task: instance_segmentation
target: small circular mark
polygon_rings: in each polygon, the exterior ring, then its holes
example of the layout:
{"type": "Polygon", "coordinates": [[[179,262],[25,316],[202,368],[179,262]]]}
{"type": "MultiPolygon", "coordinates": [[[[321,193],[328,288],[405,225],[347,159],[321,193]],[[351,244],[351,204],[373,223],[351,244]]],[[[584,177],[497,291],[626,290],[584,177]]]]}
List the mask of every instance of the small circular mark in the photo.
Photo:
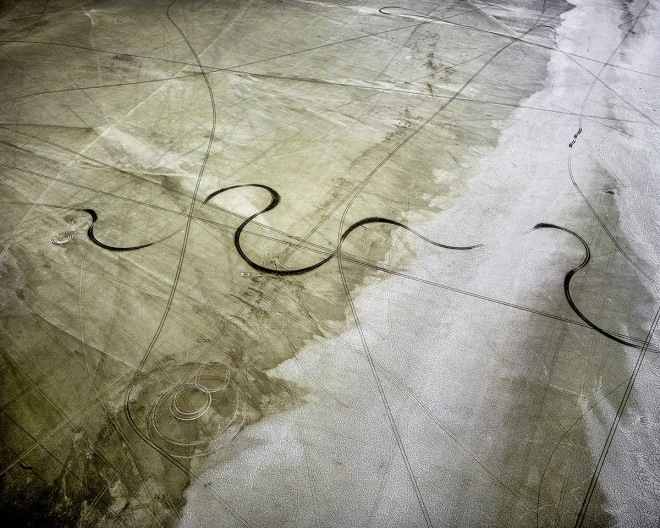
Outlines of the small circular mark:
{"type": "Polygon", "coordinates": [[[211,393],[203,386],[196,384],[185,384],[176,390],[170,404],[172,415],[180,420],[194,420],[199,418],[204,415],[211,405],[212,400],[211,393]]]}
{"type": "Polygon", "coordinates": [[[65,231],[66,232],[61,232],[53,236],[51,240],[52,244],[57,245],[64,245],[70,243],[74,238],[73,232],[65,231]]]}

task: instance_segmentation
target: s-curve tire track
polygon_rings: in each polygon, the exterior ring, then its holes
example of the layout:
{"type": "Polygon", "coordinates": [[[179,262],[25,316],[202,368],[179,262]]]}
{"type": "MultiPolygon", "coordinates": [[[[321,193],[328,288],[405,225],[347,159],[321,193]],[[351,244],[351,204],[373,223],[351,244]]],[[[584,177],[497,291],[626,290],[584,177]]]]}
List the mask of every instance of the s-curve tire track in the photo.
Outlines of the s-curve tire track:
{"type": "Polygon", "coordinates": [[[479,248],[482,244],[467,246],[453,246],[434,241],[400,222],[382,217],[367,217],[352,224],[342,233],[336,248],[324,258],[316,263],[302,268],[285,270],[267,267],[259,264],[251,259],[245,252],[241,243],[241,237],[245,228],[259,216],[277,207],[281,199],[279,193],[269,186],[262,184],[240,184],[221,189],[210,194],[202,203],[206,204],[220,194],[236,189],[253,187],[266,190],[271,196],[269,204],[263,209],[245,219],[235,231],[234,242],[237,251],[246,263],[255,270],[265,273],[285,276],[303,274],[314,270],[322,266],[339,254],[342,245],[351,232],[362,226],[376,223],[393,225],[411,232],[419,238],[435,246],[453,250],[467,250],[479,248]]]}
{"type": "Polygon", "coordinates": [[[578,239],[583,246],[585,251],[585,256],[582,262],[576,267],[570,270],[566,275],[564,281],[564,289],[566,298],[573,311],[590,327],[599,333],[614,341],[629,347],[636,348],[647,346],[645,342],[644,345],[635,344],[624,340],[611,333],[606,331],[598,326],[585,316],[577,306],[572,297],[570,290],[570,283],[575,274],[583,268],[587,266],[591,258],[591,253],[588,245],[585,240],[576,233],[566,228],[547,223],[539,223],[532,229],[544,229],[542,228],[554,229],[566,232],[578,239]]]}

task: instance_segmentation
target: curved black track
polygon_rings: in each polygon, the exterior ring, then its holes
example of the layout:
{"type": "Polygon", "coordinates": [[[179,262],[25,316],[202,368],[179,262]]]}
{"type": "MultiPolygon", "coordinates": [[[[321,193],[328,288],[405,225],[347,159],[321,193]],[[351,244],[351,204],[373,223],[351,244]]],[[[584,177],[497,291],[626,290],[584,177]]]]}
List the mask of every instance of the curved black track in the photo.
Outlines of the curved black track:
{"type": "Polygon", "coordinates": [[[250,187],[263,189],[269,192],[271,198],[269,204],[263,209],[244,220],[236,230],[234,237],[234,244],[239,254],[249,266],[260,272],[279,275],[300,275],[311,271],[320,267],[334,258],[341,249],[341,246],[350,233],[356,229],[367,224],[378,223],[394,225],[409,231],[430,244],[447,249],[458,250],[465,250],[474,249],[481,246],[481,244],[469,246],[451,246],[436,242],[424,236],[402,223],[394,220],[382,217],[367,217],[352,224],[342,233],[337,248],[326,257],[314,264],[301,268],[290,270],[281,270],[260,265],[248,257],[241,244],[241,236],[245,228],[257,217],[273,209],[279,204],[281,199],[279,193],[272,188],[262,184],[244,184],[223,188],[212,193],[202,202],[205,204],[218,195],[234,189],[250,187]]]}
{"type": "Polygon", "coordinates": [[[554,229],[566,232],[570,234],[579,240],[585,249],[585,256],[582,262],[576,267],[570,270],[566,275],[564,281],[564,290],[567,301],[575,313],[590,327],[599,333],[623,345],[635,348],[641,348],[642,345],[632,343],[622,339],[600,328],[586,317],[575,304],[570,291],[570,283],[574,275],[588,264],[591,258],[591,254],[590,249],[586,241],[575,232],[563,227],[547,223],[538,223],[533,228],[534,230],[544,228],[554,229]]]}
{"type": "Polygon", "coordinates": [[[90,215],[92,221],[87,230],[87,237],[96,245],[107,250],[120,252],[125,251],[130,251],[142,249],[149,247],[164,241],[170,238],[180,231],[181,229],[177,230],[166,236],[156,241],[151,242],[135,246],[129,246],[125,247],[119,246],[112,246],[101,241],[94,235],[94,228],[98,219],[98,215],[95,210],[87,208],[79,210],[90,215]]]}

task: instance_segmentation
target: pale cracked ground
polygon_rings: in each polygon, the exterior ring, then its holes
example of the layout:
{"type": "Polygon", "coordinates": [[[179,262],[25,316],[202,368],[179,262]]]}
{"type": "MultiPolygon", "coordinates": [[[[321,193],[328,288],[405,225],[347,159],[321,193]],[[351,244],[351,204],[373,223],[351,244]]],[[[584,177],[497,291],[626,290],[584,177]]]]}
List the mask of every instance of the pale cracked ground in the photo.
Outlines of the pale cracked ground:
{"type": "Polygon", "coordinates": [[[660,520],[660,372],[657,310],[660,304],[659,140],[660,2],[604,0],[399,1],[224,0],[8,1],[0,9],[1,332],[1,517],[13,526],[493,527],[604,526],[658,527],[660,520]]]}

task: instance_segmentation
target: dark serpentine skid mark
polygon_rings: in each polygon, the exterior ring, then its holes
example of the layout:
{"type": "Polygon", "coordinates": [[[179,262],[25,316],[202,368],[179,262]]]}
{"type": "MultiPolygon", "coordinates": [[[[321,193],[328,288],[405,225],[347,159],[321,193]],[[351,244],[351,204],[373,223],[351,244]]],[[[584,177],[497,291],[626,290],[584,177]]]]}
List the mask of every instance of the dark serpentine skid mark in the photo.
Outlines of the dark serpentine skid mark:
{"type": "MultiPolygon", "coordinates": [[[[249,258],[241,246],[241,235],[246,227],[259,216],[277,207],[281,200],[279,193],[269,186],[261,184],[241,184],[228,187],[215,191],[208,195],[203,204],[207,203],[217,196],[228,191],[243,188],[257,188],[266,190],[270,195],[270,202],[266,207],[245,219],[236,230],[234,236],[234,242],[237,252],[249,266],[260,272],[282,276],[298,275],[313,271],[327,263],[337,256],[345,239],[356,229],[365,225],[377,223],[393,225],[404,229],[414,234],[419,238],[437,247],[453,250],[469,250],[484,246],[480,244],[467,246],[453,246],[434,241],[426,237],[402,223],[394,220],[382,217],[368,217],[358,221],[349,226],[342,234],[337,248],[326,257],[312,265],[292,270],[281,270],[260,265],[249,258]]],[[[559,230],[570,234],[579,240],[585,249],[585,258],[578,266],[570,270],[566,275],[564,281],[564,290],[567,301],[572,309],[584,323],[602,335],[614,341],[629,347],[640,348],[641,345],[624,340],[600,328],[586,317],[575,304],[570,291],[570,283],[574,275],[588,264],[591,258],[590,248],[584,239],[573,231],[563,227],[547,223],[539,223],[534,226],[533,230],[546,228],[559,230]]],[[[92,222],[87,231],[88,238],[96,245],[104,249],[112,251],[132,251],[149,247],[159,243],[171,237],[174,233],[160,240],[136,246],[122,247],[112,246],[104,243],[97,239],[93,230],[99,215],[92,209],[78,209],[90,215],[92,222]]],[[[578,130],[576,138],[582,130],[578,130]]]]}
{"type": "Polygon", "coordinates": [[[402,223],[390,219],[379,217],[371,217],[365,218],[351,225],[342,233],[338,247],[329,255],[315,264],[302,268],[291,270],[280,270],[263,266],[250,259],[243,250],[240,239],[243,231],[249,223],[259,216],[275,208],[280,203],[280,195],[273,188],[260,184],[244,184],[224,188],[210,194],[203,203],[207,203],[216,196],[230,190],[247,187],[260,188],[269,192],[271,196],[270,202],[265,208],[249,217],[237,228],[234,237],[234,244],[241,257],[254,269],[261,272],[286,276],[304,274],[320,267],[334,258],[340,249],[342,244],[350,233],[359,227],[373,223],[382,223],[394,225],[411,232],[420,238],[436,246],[448,249],[463,250],[473,249],[482,246],[478,245],[464,247],[444,245],[425,237],[402,223]]]}
{"type": "Polygon", "coordinates": [[[626,346],[637,348],[641,348],[641,345],[636,344],[623,340],[608,332],[600,328],[588,319],[578,308],[572,298],[570,291],[570,283],[574,275],[588,264],[591,258],[591,254],[590,249],[585,240],[576,233],[566,228],[547,223],[538,223],[532,229],[538,229],[547,228],[560,230],[568,233],[579,239],[585,250],[585,256],[583,261],[576,267],[570,270],[566,275],[564,281],[564,289],[566,298],[573,311],[588,325],[593,329],[606,337],[626,346]]]}
{"type": "Polygon", "coordinates": [[[581,133],[582,131],[582,127],[579,127],[578,131],[574,134],[573,139],[569,145],[569,146],[571,149],[576,142],[578,137],[581,133]]]}
{"type": "Polygon", "coordinates": [[[92,222],[87,231],[88,238],[96,245],[104,249],[112,251],[129,251],[147,248],[159,242],[152,242],[136,246],[124,247],[111,246],[100,241],[94,234],[94,227],[98,219],[98,214],[92,209],[87,208],[78,210],[90,215],[92,222]]]}

